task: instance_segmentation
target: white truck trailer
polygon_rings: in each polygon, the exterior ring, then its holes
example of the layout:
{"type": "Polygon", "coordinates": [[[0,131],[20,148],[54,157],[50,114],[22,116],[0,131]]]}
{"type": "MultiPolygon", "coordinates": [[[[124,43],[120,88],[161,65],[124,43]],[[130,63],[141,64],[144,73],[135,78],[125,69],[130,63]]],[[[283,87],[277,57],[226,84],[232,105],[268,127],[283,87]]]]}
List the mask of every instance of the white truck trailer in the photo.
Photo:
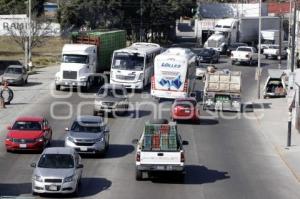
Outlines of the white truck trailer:
{"type": "MultiPolygon", "coordinates": [[[[204,47],[208,48],[212,48],[222,53],[225,53],[227,46],[233,43],[240,42],[246,43],[250,44],[257,43],[258,39],[259,29],[258,25],[259,17],[244,17],[239,19],[233,18],[222,19],[217,22],[214,29],[215,33],[209,37],[207,41],[205,42],[204,47]]],[[[279,29],[280,23],[279,17],[262,17],[262,30],[271,29],[279,29]]]]}
{"type": "Polygon", "coordinates": [[[241,92],[241,71],[236,71],[221,70],[213,73],[207,73],[205,83],[204,89],[203,104],[203,109],[213,110],[228,111],[235,111],[240,112],[242,111],[241,92]]]}

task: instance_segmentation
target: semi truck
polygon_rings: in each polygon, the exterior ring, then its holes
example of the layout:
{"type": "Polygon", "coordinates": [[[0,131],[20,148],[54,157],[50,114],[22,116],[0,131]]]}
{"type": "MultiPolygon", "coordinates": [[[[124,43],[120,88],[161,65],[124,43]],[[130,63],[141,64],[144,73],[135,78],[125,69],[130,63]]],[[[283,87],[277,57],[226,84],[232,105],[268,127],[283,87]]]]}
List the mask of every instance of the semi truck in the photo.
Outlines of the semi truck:
{"type": "Polygon", "coordinates": [[[204,89],[203,104],[203,109],[206,110],[235,111],[240,112],[242,111],[241,94],[241,72],[239,71],[219,70],[212,73],[207,73],[205,83],[204,89]]]}
{"type": "Polygon", "coordinates": [[[151,174],[151,172],[171,172],[178,175],[182,181],[185,173],[185,154],[183,146],[188,144],[188,142],[182,140],[180,135],[178,131],[176,122],[169,122],[165,119],[160,119],[152,121],[146,122],[144,129],[140,138],[132,141],[137,144],[136,159],[136,180],[142,180],[145,173],[151,174]]]}
{"type": "Polygon", "coordinates": [[[62,60],[59,71],[56,74],[55,78],[55,82],[56,90],[60,90],[62,86],[67,87],[79,87],[83,91],[89,90],[90,86],[94,84],[99,82],[101,79],[99,74],[104,74],[110,71],[111,61],[111,57],[114,50],[126,47],[126,32],[123,30],[114,30],[112,31],[104,31],[82,32],[78,32],[72,33],[71,39],[73,43],[64,45],[62,51],[62,60]]]}
{"type": "MultiPolygon", "coordinates": [[[[239,42],[246,43],[252,45],[258,41],[259,27],[258,28],[259,17],[244,17],[239,19],[233,18],[220,19],[216,24],[214,30],[214,34],[211,35],[205,43],[204,46],[206,48],[212,48],[222,53],[226,53],[226,47],[233,43],[239,42]]],[[[271,29],[279,29],[280,25],[280,21],[279,17],[267,17],[265,15],[262,19],[262,30],[271,29]]]]}

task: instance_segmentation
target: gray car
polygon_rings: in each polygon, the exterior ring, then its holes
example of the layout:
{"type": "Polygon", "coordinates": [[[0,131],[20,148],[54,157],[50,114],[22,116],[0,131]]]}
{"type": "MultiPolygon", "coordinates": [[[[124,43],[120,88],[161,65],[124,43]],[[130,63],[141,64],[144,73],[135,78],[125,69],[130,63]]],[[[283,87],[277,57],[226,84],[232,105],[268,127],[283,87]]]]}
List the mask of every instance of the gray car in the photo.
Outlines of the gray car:
{"type": "Polygon", "coordinates": [[[74,121],[70,128],[65,128],[68,132],[65,139],[65,146],[74,148],[77,152],[81,153],[98,154],[103,154],[108,150],[109,146],[109,130],[108,126],[104,123],[103,118],[98,116],[78,116],[74,121]]]}
{"type": "Polygon", "coordinates": [[[108,113],[120,113],[124,114],[128,111],[128,107],[129,105],[127,93],[126,88],[122,85],[105,84],[101,87],[96,95],[96,98],[94,104],[94,111],[93,113],[95,116],[99,114],[108,113]]]}
{"type": "Polygon", "coordinates": [[[53,147],[51,148],[46,148],[41,155],[37,163],[32,163],[31,165],[34,169],[32,176],[32,193],[33,195],[45,193],[50,193],[73,194],[77,194],[78,190],[78,186],[82,175],[83,166],[81,163],[81,159],[77,152],[74,149],[65,147],[53,147]]]}
{"type": "Polygon", "coordinates": [[[8,66],[4,72],[4,73],[1,78],[1,82],[7,81],[6,82],[10,85],[23,85],[27,83],[28,81],[28,75],[27,71],[24,66],[20,65],[12,65],[8,66]]]}

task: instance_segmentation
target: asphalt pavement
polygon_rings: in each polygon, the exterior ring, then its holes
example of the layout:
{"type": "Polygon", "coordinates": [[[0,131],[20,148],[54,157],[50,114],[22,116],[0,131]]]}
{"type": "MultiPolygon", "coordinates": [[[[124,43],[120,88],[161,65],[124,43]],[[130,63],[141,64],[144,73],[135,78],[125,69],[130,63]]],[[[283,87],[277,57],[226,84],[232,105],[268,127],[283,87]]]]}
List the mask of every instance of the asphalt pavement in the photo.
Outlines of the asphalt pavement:
{"type": "MultiPolygon", "coordinates": [[[[300,198],[299,183],[292,173],[274,149],[271,142],[259,131],[260,127],[257,122],[257,115],[251,109],[244,114],[234,113],[202,112],[200,124],[180,123],[178,127],[183,139],[189,141],[189,145],[185,147],[186,153],[186,175],[184,183],[179,183],[170,176],[160,176],[142,181],[135,181],[135,147],[131,142],[134,138],[138,138],[142,131],[144,123],[160,113],[165,118],[169,118],[170,101],[165,101],[160,104],[166,111],[155,111],[158,104],[152,100],[147,91],[135,95],[129,100],[135,104],[144,103],[135,112],[121,118],[108,118],[108,123],[111,131],[110,142],[110,148],[107,155],[103,157],[83,156],[84,172],[78,198],[114,198],[131,199],[135,198],[196,199],[243,199],[264,198],[281,199],[285,198],[294,199],[300,198]]],[[[53,129],[53,146],[62,146],[65,135],[64,128],[70,125],[72,119],[78,114],[92,114],[93,93],[85,94],[81,96],[76,92],[70,94],[66,91],[52,92],[50,87],[47,92],[43,92],[39,99],[27,105],[26,110],[21,111],[21,115],[42,115],[47,117],[53,129]]],[[[8,195],[17,196],[30,196],[31,190],[31,179],[32,169],[29,164],[36,160],[40,154],[16,153],[7,153],[2,143],[0,149],[0,196],[8,195]]],[[[223,57],[217,67],[243,71],[243,97],[245,102],[256,100],[255,66],[230,66],[227,58],[223,57]]],[[[265,68],[277,67],[277,61],[269,60],[263,60],[263,78],[267,77],[265,68]]],[[[64,198],[67,196],[44,195],[44,198],[64,198]]],[[[199,79],[196,89],[201,90],[203,85],[199,79]]],[[[1,142],[5,139],[5,130],[0,133],[1,142]]]]}

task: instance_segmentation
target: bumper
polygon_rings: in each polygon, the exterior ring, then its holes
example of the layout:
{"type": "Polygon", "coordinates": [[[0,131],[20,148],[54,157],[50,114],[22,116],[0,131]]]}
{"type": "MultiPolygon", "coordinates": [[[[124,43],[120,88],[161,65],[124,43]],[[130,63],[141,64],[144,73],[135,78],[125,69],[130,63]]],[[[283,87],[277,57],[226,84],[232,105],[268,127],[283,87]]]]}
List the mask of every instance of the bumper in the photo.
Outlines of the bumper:
{"type": "Polygon", "coordinates": [[[113,79],[110,79],[110,83],[116,85],[122,85],[126,88],[131,89],[143,89],[144,86],[142,81],[132,82],[125,82],[117,81],[113,79]]]}
{"type": "Polygon", "coordinates": [[[242,103],[235,101],[231,103],[205,103],[204,105],[206,109],[211,110],[229,111],[237,111],[237,112],[241,111],[241,104],[242,103]]]}
{"type": "Polygon", "coordinates": [[[44,142],[40,142],[32,143],[22,144],[6,141],[5,140],[5,145],[7,150],[13,151],[22,150],[26,150],[30,151],[30,150],[34,151],[38,151],[43,149],[44,147],[44,142]]]}
{"type": "Polygon", "coordinates": [[[250,59],[246,58],[231,58],[231,61],[238,62],[250,62],[250,59]]]}
{"type": "Polygon", "coordinates": [[[167,172],[173,171],[178,172],[180,171],[184,171],[184,165],[136,165],[137,170],[144,171],[169,171],[167,172]]]}
{"type": "Polygon", "coordinates": [[[55,85],[66,86],[64,87],[69,87],[76,86],[74,87],[81,86],[86,86],[86,81],[69,80],[68,80],[55,80],[55,85]]]}
{"type": "Polygon", "coordinates": [[[200,117],[198,116],[194,113],[180,114],[172,113],[172,119],[179,120],[193,120],[193,121],[198,119],[200,117]]]}
{"type": "Polygon", "coordinates": [[[23,83],[23,79],[15,80],[9,79],[11,80],[5,80],[5,79],[2,81],[7,81],[8,85],[23,85],[24,81],[23,83]]]}
{"type": "Polygon", "coordinates": [[[95,105],[94,108],[94,112],[103,113],[109,113],[122,112],[127,111],[128,107],[116,107],[114,106],[110,107],[99,105],[95,105]]]}
{"type": "Polygon", "coordinates": [[[32,191],[38,193],[54,193],[67,194],[72,193],[76,190],[77,184],[77,183],[73,181],[74,182],[62,183],[50,183],[40,182],[33,180],[32,183],[32,191]]]}
{"type": "Polygon", "coordinates": [[[105,151],[105,141],[101,141],[94,144],[90,146],[80,146],[68,140],[65,141],[65,146],[68,147],[74,148],[78,153],[93,154],[100,153],[105,151]]]}
{"type": "Polygon", "coordinates": [[[188,97],[188,93],[186,92],[171,91],[155,90],[151,89],[151,96],[155,97],[156,98],[174,99],[180,98],[184,98],[188,97]]]}
{"type": "Polygon", "coordinates": [[[286,95],[286,93],[281,93],[283,94],[277,93],[264,93],[264,97],[285,97],[286,95]]]}

